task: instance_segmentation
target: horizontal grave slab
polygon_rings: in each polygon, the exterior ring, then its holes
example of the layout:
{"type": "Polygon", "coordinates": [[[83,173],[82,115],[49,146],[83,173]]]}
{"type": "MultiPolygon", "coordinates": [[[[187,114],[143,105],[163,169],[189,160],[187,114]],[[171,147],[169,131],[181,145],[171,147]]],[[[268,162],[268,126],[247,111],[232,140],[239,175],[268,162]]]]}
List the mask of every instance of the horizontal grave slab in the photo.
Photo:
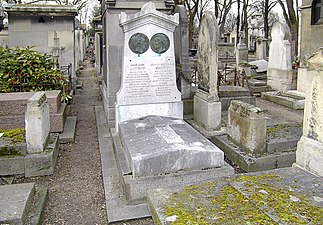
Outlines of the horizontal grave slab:
{"type": "Polygon", "coordinates": [[[138,177],[174,173],[181,171],[199,170],[224,166],[224,155],[222,151],[199,133],[182,120],[173,118],[156,116],[148,116],[143,118],[129,121],[119,124],[119,132],[122,144],[124,148],[127,159],[131,168],[133,177],[138,177]]]}

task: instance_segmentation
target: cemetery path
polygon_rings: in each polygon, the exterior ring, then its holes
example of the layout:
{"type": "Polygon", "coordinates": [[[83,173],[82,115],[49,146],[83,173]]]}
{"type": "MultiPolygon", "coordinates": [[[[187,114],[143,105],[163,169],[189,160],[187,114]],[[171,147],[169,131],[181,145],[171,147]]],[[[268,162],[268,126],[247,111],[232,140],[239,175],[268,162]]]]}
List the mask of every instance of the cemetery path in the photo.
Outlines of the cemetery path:
{"type": "Polygon", "coordinates": [[[80,73],[79,78],[83,83],[83,89],[77,90],[72,102],[69,115],[77,116],[77,120],[75,138],[75,143],[65,144],[61,144],[60,148],[60,152],[54,175],[42,178],[38,183],[49,188],[49,197],[45,211],[43,224],[106,224],[107,219],[105,209],[104,191],[102,182],[100,157],[95,112],[95,105],[101,105],[99,89],[94,69],[90,63],[86,62],[84,69],[80,73]]]}

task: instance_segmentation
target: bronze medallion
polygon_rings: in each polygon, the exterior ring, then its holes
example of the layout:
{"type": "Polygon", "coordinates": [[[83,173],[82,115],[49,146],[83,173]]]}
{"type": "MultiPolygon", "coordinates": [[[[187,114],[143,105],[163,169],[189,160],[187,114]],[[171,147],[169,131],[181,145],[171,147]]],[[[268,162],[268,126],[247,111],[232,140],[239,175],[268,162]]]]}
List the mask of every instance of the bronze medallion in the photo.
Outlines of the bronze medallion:
{"type": "Polygon", "coordinates": [[[160,54],[166,52],[169,48],[170,44],[170,40],[169,40],[168,36],[162,33],[158,33],[154,35],[153,36],[150,41],[150,46],[152,50],[156,53],[160,54]]]}
{"type": "Polygon", "coordinates": [[[146,52],[148,50],[149,46],[149,40],[147,36],[145,34],[141,33],[134,33],[130,38],[128,44],[131,51],[137,54],[142,54],[146,52]]]}

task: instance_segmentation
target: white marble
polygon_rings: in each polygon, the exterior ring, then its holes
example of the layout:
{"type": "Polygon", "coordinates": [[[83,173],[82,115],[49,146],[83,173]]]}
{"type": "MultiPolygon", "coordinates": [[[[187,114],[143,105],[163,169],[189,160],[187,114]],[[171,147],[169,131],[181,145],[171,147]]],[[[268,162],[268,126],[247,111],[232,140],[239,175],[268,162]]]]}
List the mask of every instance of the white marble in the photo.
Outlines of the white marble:
{"type": "Polygon", "coordinates": [[[132,15],[128,15],[124,13],[120,13],[120,24],[124,33],[124,54],[122,70],[122,77],[120,90],[116,93],[116,129],[118,129],[118,124],[125,121],[149,115],[175,116],[177,118],[183,118],[183,108],[181,98],[181,94],[177,88],[176,83],[175,61],[174,42],[174,32],[179,20],[178,14],[172,15],[167,15],[157,11],[153,2],[148,2],[142,8],[140,12],[132,15]],[[168,37],[170,44],[168,50],[162,53],[155,53],[150,45],[146,51],[140,54],[133,52],[130,48],[128,43],[131,37],[138,33],[143,33],[152,44],[152,37],[158,33],[162,33],[168,37]]]}

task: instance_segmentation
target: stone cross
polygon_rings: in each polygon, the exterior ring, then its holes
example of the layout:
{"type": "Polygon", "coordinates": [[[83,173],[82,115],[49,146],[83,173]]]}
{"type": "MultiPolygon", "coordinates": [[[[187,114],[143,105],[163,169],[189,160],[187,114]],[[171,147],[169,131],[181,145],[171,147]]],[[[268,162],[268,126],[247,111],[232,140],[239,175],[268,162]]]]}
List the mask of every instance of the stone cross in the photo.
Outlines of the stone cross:
{"type": "Polygon", "coordinates": [[[36,92],[28,101],[27,105],[27,109],[25,115],[25,127],[26,133],[27,153],[32,154],[38,153],[42,153],[47,142],[50,132],[50,123],[49,106],[45,92],[36,92]]]}

